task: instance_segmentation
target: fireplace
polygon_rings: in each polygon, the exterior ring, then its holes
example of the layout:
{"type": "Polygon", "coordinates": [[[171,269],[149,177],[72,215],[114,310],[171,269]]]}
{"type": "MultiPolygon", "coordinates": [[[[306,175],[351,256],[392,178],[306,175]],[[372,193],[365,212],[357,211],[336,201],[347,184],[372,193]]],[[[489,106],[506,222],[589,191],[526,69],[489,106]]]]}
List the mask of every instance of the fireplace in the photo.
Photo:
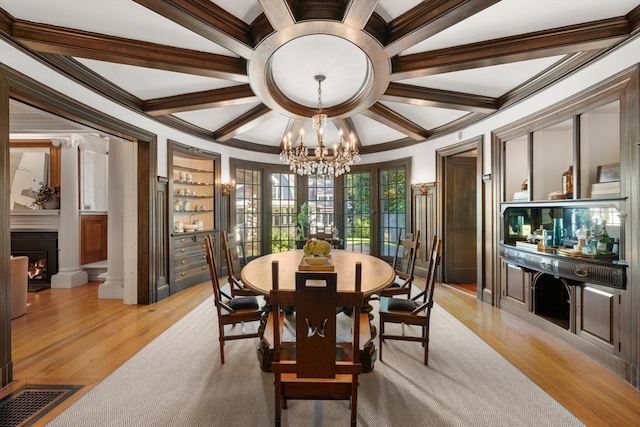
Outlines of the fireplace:
{"type": "Polygon", "coordinates": [[[51,279],[53,275],[58,273],[58,251],[57,232],[28,232],[11,232],[11,255],[16,256],[27,256],[29,260],[28,280],[30,293],[50,287],[51,279]]]}

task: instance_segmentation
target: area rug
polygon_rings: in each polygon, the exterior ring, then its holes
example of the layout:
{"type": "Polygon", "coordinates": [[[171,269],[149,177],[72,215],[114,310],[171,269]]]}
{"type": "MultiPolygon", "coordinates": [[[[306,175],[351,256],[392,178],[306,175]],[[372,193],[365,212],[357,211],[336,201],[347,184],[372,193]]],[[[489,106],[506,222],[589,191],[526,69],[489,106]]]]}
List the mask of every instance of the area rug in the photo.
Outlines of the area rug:
{"type": "MultiPolygon", "coordinates": [[[[274,424],[273,375],[260,370],[257,358],[257,339],[228,342],[225,348],[226,364],[220,364],[216,321],[213,299],[209,298],[146,347],[47,425],[52,427],[71,426],[77,427],[134,426],[152,427],[175,426],[269,426],[274,424]]],[[[569,412],[442,308],[436,305],[432,313],[429,367],[422,365],[423,351],[417,342],[385,341],[384,362],[376,361],[374,371],[361,375],[358,405],[358,425],[363,426],[534,426],[576,426],[584,425],[569,412]]],[[[283,411],[283,426],[345,426],[349,424],[349,404],[343,401],[290,401],[288,409],[283,411]]]]}

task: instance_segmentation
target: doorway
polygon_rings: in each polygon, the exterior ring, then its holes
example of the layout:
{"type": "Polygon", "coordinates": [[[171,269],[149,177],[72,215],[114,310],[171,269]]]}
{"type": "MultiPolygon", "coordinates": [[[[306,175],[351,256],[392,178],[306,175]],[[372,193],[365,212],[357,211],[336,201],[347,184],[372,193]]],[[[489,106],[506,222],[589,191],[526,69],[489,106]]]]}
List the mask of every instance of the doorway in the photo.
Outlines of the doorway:
{"type": "Polygon", "coordinates": [[[481,178],[482,174],[482,136],[436,151],[436,163],[439,186],[437,195],[439,210],[438,232],[442,240],[442,256],[439,274],[440,281],[467,292],[471,291],[478,299],[482,299],[483,278],[482,243],[484,215],[481,178]]]}

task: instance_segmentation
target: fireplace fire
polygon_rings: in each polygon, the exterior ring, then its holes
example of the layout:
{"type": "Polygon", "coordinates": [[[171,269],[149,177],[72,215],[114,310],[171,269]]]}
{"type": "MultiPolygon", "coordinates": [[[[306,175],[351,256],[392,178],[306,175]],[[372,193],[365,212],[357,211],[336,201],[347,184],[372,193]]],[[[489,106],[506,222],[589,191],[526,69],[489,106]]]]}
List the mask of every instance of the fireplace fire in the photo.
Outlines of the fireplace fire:
{"type": "Polygon", "coordinates": [[[29,291],[34,292],[49,288],[51,281],[51,276],[58,273],[58,257],[57,236],[57,232],[11,232],[11,254],[14,256],[27,256],[29,260],[28,275],[29,291]]]}

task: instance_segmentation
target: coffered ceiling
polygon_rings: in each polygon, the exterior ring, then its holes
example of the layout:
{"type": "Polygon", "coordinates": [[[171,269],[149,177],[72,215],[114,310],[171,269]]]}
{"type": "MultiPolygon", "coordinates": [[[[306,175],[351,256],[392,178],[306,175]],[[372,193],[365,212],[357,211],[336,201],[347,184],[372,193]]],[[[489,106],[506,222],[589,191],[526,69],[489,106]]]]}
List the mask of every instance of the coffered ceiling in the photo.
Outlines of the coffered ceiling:
{"type": "Polygon", "coordinates": [[[278,153],[283,137],[290,132],[296,136],[301,128],[312,135],[310,118],[318,109],[318,85],[313,76],[324,75],[321,102],[331,121],[324,138],[328,144],[337,139],[338,128],[355,135],[363,154],[409,146],[464,127],[514,103],[567,75],[638,32],[640,21],[640,0],[239,0],[39,0],[0,0],[0,32],[67,74],[116,101],[174,127],[226,145],[267,153],[278,153]]]}

